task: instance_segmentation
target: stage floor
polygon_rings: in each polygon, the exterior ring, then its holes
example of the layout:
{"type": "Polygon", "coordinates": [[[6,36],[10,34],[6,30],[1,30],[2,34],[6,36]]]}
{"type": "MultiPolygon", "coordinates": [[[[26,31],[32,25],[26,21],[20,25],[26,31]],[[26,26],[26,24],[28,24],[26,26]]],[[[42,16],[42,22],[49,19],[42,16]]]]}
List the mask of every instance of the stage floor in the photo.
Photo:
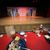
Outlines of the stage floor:
{"type": "Polygon", "coordinates": [[[0,25],[10,25],[23,24],[38,24],[42,23],[42,24],[46,23],[50,23],[50,18],[45,18],[38,16],[25,16],[27,17],[21,16],[22,17],[18,16],[16,17],[8,17],[0,19],[0,25]]]}

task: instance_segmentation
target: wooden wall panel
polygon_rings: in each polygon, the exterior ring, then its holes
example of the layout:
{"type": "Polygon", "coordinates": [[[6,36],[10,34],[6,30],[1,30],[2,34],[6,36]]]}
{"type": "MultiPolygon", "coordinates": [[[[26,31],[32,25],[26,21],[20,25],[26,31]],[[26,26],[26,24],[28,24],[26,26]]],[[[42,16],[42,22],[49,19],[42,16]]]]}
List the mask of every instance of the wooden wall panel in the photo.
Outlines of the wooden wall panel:
{"type": "MultiPolygon", "coordinates": [[[[19,25],[13,25],[16,32],[23,31],[34,31],[38,26],[39,28],[40,24],[23,24],[19,25]]],[[[5,30],[5,26],[0,26],[0,33],[5,33],[6,31],[5,30]]],[[[50,24],[43,24],[44,26],[45,27],[50,29],[50,24]]]]}
{"type": "Polygon", "coordinates": [[[4,26],[0,26],[0,33],[5,33],[5,31],[4,26]]]}

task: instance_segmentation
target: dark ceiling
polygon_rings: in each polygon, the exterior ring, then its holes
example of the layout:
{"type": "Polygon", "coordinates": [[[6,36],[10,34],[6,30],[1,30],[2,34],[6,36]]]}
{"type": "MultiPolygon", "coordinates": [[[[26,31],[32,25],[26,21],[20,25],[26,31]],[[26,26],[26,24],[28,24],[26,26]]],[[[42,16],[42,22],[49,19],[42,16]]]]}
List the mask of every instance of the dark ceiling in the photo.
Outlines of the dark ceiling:
{"type": "Polygon", "coordinates": [[[41,5],[46,5],[47,4],[48,5],[49,4],[49,0],[0,0],[0,6],[5,6],[3,7],[8,6],[31,6],[40,5],[43,4],[41,5]]]}
{"type": "MultiPolygon", "coordinates": [[[[32,6],[33,3],[33,0],[2,0],[0,3],[2,6],[32,6]]],[[[37,1],[35,0],[34,0],[35,3],[37,1]]]]}
{"type": "Polygon", "coordinates": [[[49,6],[50,7],[49,3],[50,3],[49,0],[0,0],[0,18],[2,18],[3,16],[7,16],[7,7],[18,7],[18,6],[22,6],[23,7],[24,6],[24,7],[27,6],[27,7],[36,7],[38,12],[41,13],[41,14],[43,15],[43,14],[46,14],[47,11],[49,6]],[[44,13],[42,14],[42,13],[44,13]]]}

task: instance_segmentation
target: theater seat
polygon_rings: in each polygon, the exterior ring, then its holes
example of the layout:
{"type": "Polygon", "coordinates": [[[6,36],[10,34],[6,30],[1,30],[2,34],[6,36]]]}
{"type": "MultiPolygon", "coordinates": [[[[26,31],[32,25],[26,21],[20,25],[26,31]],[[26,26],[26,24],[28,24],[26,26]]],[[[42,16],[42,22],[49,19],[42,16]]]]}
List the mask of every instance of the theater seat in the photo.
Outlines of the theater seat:
{"type": "Polygon", "coordinates": [[[42,37],[38,37],[34,32],[27,32],[26,35],[27,33],[26,41],[27,39],[26,43],[27,47],[31,49],[32,50],[50,50],[50,44],[48,44],[48,43],[45,39],[43,35],[40,36],[42,37]]]}
{"type": "MultiPolygon", "coordinates": [[[[26,39],[26,44],[27,48],[30,48],[30,50],[50,50],[50,45],[46,40],[42,34],[41,37],[39,37],[33,32],[26,32],[27,37],[26,35],[26,37],[22,36],[21,36],[18,34],[15,35],[18,36],[24,39],[26,39]]],[[[6,50],[7,45],[13,40],[10,36],[9,38],[6,34],[1,38],[0,39],[0,50],[6,50]]]]}
{"type": "Polygon", "coordinates": [[[12,40],[12,38],[8,36],[7,36],[5,33],[1,39],[0,37],[0,50],[6,50],[6,49],[8,45],[12,40]]]}
{"type": "Polygon", "coordinates": [[[18,34],[15,35],[18,36],[22,38],[26,39],[26,44],[27,48],[29,48],[31,50],[38,50],[36,49],[41,50],[50,50],[50,45],[46,40],[42,34],[41,37],[39,37],[33,32],[26,32],[26,35],[28,36],[24,37],[23,35],[23,37],[18,34]]]}

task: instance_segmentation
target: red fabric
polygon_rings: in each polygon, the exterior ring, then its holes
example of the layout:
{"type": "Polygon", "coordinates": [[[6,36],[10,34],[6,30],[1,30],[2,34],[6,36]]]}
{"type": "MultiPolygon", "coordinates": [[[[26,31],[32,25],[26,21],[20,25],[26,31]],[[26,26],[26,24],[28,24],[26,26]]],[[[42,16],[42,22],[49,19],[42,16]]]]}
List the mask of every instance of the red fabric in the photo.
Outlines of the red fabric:
{"type": "Polygon", "coordinates": [[[16,34],[16,36],[17,36],[24,39],[25,37],[24,36],[20,36],[20,34],[16,34]]]}
{"type": "MultiPolygon", "coordinates": [[[[49,45],[42,34],[41,37],[39,37],[33,32],[26,32],[27,37],[21,36],[18,34],[15,35],[18,36],[27,40],[26,43],[27,47],[31,49],[32,50],[50,50],[50,43],[49,45]]],[[[4,35],[1,39],[0,37],[0,50],[6,50],[6,48],[10,41],[12,41],[12,38],[7,36],[8,35],[4,35]]]]}
{"type": "Polygon", "coordinates": [[[31,49],[32,50],[50,50],[50,43],[49,45],[42,34],[41,37],[38,37],[35,33],[31,32],[27,32],[26,35],[27,33],[27,38],[26,36],[27,42],[26,40],[27,47],[31,49]]]}
{"type": "Polygon", "coordinates": [[[12,38],[11,38],[6,35],[5,35],[1,38],[0,39],[0,50],[6,50],[7,46],[12,40],[12,38]]]}

